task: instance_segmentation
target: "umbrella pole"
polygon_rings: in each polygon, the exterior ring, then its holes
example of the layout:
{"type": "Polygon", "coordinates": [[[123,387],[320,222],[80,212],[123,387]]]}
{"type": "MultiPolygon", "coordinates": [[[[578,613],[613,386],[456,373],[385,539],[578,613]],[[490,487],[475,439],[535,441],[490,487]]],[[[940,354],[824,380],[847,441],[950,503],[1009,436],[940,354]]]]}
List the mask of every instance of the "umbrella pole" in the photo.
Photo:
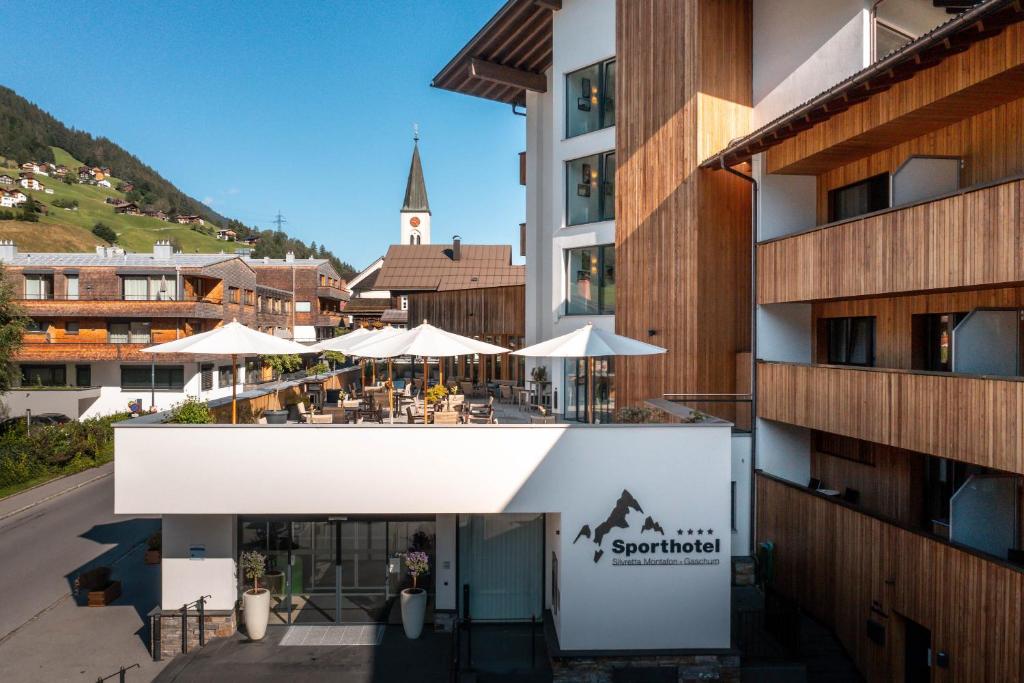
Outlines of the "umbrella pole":
{"type": "Polygon", "coordinates": [[[594,420],[593,415],[593,409],[594,393],[593,389],[594,369],[594,357],[588,358],[588,375],[587,382],[588,390],[587,419],[588,423],[593,424],[594,420]]]}
{"type": "Polygon", "coordinates": [[[237,424],[237,406],[236,402],[237,398],[237,355],[233,353],[231,357],[232,363],[232,425],[237,424]]]}
{"type": "Polygon", "coordinates": [[[371,372],[372,380],[371,380],[373,385],[376,385],[376,359],[372,360],[374,361],[371,361],[372,365],[371,366],[372,370],[371,372]]]}
{"type": "Polygon", "coordinates": [[[423,423],[425,427],[428,422],[428,404],[427,399],[428,377],[428,358],[424,355],[423,366],[423,410],[424,408],[423,423]]]}
{"type": "Polygon", "coordinates": [[[389,423],[394,424],[394,397],[393,390],[392,367],[392,358],[387,358],[388,378],[389,413],[389,423]]]}

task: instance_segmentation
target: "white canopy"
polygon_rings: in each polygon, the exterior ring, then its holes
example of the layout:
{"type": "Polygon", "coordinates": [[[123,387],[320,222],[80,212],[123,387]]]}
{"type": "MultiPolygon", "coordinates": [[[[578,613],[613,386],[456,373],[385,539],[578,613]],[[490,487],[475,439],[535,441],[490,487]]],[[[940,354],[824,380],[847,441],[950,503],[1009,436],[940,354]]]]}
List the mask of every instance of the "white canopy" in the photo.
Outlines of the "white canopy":
{"type": "Polygon", "coordinates": [[[373,331],[365,327],[361,327],[355,330],[339,336],[324,340],[309,347],[318,352],[329,351],[336,351],[347,354],[349,353],[349,347],[366,340],[373,331]]]}
{"type": "Polygon", "coordinates": [[[355,344],[349,345],[347,353],[353,356],[363,356],[358,350],[363,347],[385,339],[389,339],[399,335],[405,334],[406,330],[401,329],[390,326],[386,326],[377,330],[373,330],[369,334],[361,336],[355,344]]]}
{"type": "Polygon", "coordinates": [[[213,330],[162,344],[142,349],[145,354],[178,353],[227,356],[236,355],[269,355],[314,353],[316,349],[252,329],[234,321],[213,330]]]}
{"type": "Polygon", "coordinates": [[[627,356],[652,355],[668,352],[664,348],[596,328],[589,322],[583,327],[567,334],[514,351],[514,355],[533,357],[559,357],[563,358],[582,357],[627,356]]]}
{"type": "Polygon", "coordinates": [[[494,354],[507,353],[509,349],[448,332],[424,322],[419,326],[399,334],[361,344],[353,351],[354,355],[371,358],[388,358],[400,356],[443,357],[479,354],[494,354]]]}

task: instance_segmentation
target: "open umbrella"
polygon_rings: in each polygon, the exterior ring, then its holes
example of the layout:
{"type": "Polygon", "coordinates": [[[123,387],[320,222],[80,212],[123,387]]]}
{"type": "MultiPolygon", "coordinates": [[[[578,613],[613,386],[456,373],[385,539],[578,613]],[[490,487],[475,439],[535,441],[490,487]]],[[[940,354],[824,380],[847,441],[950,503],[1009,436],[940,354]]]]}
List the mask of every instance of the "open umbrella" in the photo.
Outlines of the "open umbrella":
{"type": "MultiPolygon", "coordinates": [[[[353,352],[360,356],[374,358],[390,358],[409,355],[423,357],[424,369],[424,393],[427,388],[428,358],[433,357],[445,357],[475,354],[494,354],[507,353],[509,349],[452,333],[433,326],[425,321],[421,325],[403,333],[362,344],[353,352]]],[[[427,422],[424,414],[424,425],[427,422]]]]}
{"type": "Polygon", "coordinates": [[[590,323],[570,333],[514,351],[513,355],[534,357],[573,358],[588,357],[588,371],[588,422],[593,422],[593,370],[595,357],[652,355],[668,352],[664,348],[596,328],[590,323]]]}
{"type": "Polygon", "coordinates": [[[310,346],[309,348],[315,351],[336,351],[351,355],[348,348],[367,339],[376,332],[368,328],[361,327],[351,332],[335,337],[324,340],[316,344],[310,346]]]}
{"type": "MultiPolygon", "coordinates": [[[[357,350],[364,345],[405,333],[405,330],[393,327],[389,325],[369,332],[369,334],[362,335],[357,339],[355,344],[347,345],[348,355],[360,357],[361,355],[357,350]]],[[[376,361],[373,365],[372,383],[376,384],[376,361]]],[[[388,362],[389,382],[391,378],[391,361],[389,357],[388,362]]]]}
{"type": "Polygon", "coordinates": [[[188,354],[214,356],[230,356],[232,363],[232,425],[237,423],[236,391],[237,363],[237,355],[266,355],[315,353],[314,349],[292,341],[254,330],[234,321],[213,330],[162,344],[142,349],[143,353],[164,354],[188,354]]]}

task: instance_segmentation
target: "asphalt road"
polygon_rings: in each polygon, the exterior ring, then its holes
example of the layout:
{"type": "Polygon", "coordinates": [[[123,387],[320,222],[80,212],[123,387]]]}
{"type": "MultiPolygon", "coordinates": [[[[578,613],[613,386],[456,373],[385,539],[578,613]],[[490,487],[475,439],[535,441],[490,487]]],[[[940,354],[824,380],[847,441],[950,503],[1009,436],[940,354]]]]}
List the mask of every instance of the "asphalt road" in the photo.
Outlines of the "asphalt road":
{"type": "MultiPolygon", "coordinates": [[[[113,563],[159,528],[159,519],[114,517],[114,476],[107,476],[0,520],[0,586],[5,586],[3,607],[0,611],[0,642],[42,612],[53,606],[68,594],[77,575],[94,566],[113,563]]],[[[41,494],[30,492],[18,495],[27,504],[40,500],[41,494]]],[[[92,476],[111,470],[93,470],[92,476]]]]}

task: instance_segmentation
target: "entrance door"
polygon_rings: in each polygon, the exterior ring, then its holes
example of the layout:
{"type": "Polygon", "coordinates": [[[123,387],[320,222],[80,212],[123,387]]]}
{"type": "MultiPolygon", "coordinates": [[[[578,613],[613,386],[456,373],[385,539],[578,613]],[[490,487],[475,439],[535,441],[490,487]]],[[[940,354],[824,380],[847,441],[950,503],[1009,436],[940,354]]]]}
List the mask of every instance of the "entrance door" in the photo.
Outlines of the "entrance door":
{"type": "Polygon", "coordinates": [[[931,679],[930,675],[931,669],[931,637],[930,630],[911,620],[904,618],[905,629],[904,676],[905,683],[928,683],[931,679]]]}
{"type": "Polygon", "coordinates": [[[587,376],[585,359],[566,359],[565,364],[565,412],[564,416],[566,420],[586,421],[587,397],[587,376]]]}
{"type": "Polygon", "coordinates": [[[291,594],[291,623],[331,623],[337,621],[338,568],[336,523],[331,521],[292,522],[291,535],[290,582],[291,594]]]}
{"type": "Polygon", "coordinates": [[[388,575],[387,522],[376,520],[359,520],[355,521],[340,521],[341,555],[341,613],[343,622],[352,623],[384,621],[387,617],[388,597],[387,585],[388,575]]]}

